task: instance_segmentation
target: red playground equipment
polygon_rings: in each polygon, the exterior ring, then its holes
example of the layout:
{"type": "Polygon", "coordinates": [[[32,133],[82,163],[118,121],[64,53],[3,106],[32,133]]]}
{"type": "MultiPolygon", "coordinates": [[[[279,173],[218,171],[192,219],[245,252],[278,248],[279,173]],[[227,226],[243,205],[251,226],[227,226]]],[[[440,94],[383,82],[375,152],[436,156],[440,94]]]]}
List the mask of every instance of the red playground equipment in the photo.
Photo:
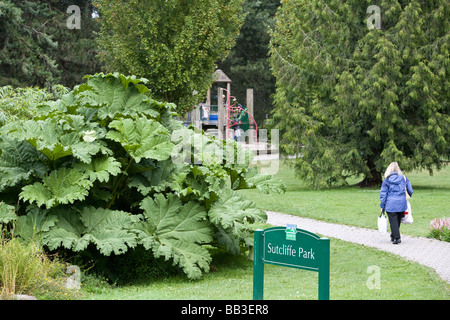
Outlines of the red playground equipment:
{"type": "Polygon", "coordinates": [[[255,142],[257,139],[257,124],[253,117],[253,115],[249,113],[245,105],[241,105],[233,95],[232,97],[227,89],[221,89],[227,93],[227,123],[227,139],[234,139],[240,143],[241,131],[247,132],[250,130],[254,130],[255,134],[254,135],[255,142]],[[231,100],[233,100],[233,105],[230,104],[231,100]]]}
{"type": "Polygon", "coordinates": [[[231,80],[219,69],[213,74],[216,80],[212,88],[208,90],[207,94],[206,101],[195,106],[192,111],[188,114],[188,118],[185,122],[186,126],[191,123],[202,130],[215,136],[221,139],[234,139],[239,142],[253,145],[257,143],[257,124],[252,114],[253,110],[253,89],[247,89],[247,106],[239,103],[235,97],[230,95],[230,88],[231,80]],[[220,83],[226,83],[226,89],[221,86],[220,83]]]}

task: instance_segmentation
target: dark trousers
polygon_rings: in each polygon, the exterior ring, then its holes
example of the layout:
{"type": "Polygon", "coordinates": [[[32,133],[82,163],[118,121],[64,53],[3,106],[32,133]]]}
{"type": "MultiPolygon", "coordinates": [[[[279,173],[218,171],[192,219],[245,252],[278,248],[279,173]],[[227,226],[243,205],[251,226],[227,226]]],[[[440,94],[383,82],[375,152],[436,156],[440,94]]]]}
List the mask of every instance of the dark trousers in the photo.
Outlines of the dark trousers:
{"type": "Polygon", "coordinates": [[[404,216],[404,212],[387,212],[389,220],[391,232],[391,238],[396,239],[400,239],[400,230],[399,232],[402,217],[404,216]]]}

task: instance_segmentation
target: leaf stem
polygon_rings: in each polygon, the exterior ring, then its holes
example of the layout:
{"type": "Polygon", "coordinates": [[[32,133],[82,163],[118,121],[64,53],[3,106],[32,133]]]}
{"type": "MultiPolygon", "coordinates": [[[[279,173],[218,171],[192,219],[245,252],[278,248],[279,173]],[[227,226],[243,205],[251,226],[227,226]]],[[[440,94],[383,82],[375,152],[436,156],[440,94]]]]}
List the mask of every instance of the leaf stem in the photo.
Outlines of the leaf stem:
{"type": "Polygon", "coordinates": [[[133,158],[130,158],[130,160],[125,170],[124,170],[114,186],[112,193],[112,197],[106,208],[106,209],[110,209],[110,208],[115,201],[118,196],[117,190],[118,188],[126,177],[127,175],[126,173],[131,165],[133,160],[133,158]]]}

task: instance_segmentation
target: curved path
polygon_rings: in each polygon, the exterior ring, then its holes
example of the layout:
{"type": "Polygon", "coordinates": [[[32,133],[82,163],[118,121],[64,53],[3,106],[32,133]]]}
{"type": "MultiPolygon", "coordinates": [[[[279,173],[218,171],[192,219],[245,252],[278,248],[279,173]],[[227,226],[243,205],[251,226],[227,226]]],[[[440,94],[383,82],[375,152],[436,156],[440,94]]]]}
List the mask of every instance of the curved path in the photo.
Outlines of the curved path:
{"type": "Polygon", "coordinates": [[[276,226],[284,226],[287,224],[296,224],[298,228],[302,229],[325,236],[376,248],[381,250],[393,253],[426,266],[433,268],[441,278],[450,284],[450,243],[422,237],[415,237],[402,234],[402,243],[394,246],[390,241],[389,233],[382,235],[376,230],[331,223],[279,213],[270,211],[266,211],[268,218],[267,223],[276,226]]]}

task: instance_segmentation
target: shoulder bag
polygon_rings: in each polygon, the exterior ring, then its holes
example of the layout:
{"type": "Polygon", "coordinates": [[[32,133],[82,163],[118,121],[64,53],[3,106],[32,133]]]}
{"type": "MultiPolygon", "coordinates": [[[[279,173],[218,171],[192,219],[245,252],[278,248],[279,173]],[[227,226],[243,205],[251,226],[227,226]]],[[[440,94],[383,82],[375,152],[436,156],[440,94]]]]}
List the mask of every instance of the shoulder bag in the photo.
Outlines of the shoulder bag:
{"type": "Polygon", "coordinates": [[[409,201],[410,197],[407,190],[406,183],[406,178],[404,175],[405,185],[405,194],[407,205],[407,209],[404,213],[404,215],[401,220],[401,223],[408,224],[412,224],[413,222],[412,212],[411,209],[411,205],[409,201]]]}

